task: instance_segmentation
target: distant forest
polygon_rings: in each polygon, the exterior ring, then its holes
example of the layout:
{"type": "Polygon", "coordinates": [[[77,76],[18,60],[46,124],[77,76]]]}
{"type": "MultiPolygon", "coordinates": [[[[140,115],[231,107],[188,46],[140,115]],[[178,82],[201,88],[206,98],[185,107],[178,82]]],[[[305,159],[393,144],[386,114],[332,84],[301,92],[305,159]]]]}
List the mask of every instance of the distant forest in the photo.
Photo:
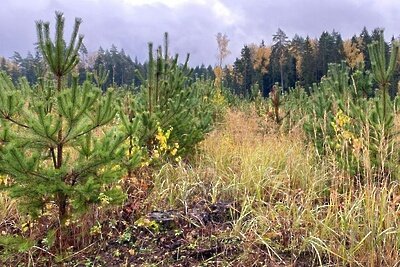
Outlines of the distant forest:
{"type": "MultiPolygon", "coordinates": [[[[232,64],[222,66],[222,59],[220,63],[224,87],[241,96],[248,97],[256,92],[260,92],[267,97],[273,85],[277,83],[285,90],[297,86],[301,86],[309,90],[313,84],[319,82],[328,70],[328,64],[344,62],[353,70],[369,71],[371,67],[368,45],[378,40],[384,30],[377,28],[370,32],[364,27],[359,35],[354,35],[351,39],[343,40],[340,33],[335,31],[331,32],[324,31],[318,39],[296,35],[290,40],[281,28],[272,37],[272,45],[268,47],[263,40],[260,44],[247,44],[241,49],[241,53],[232,64]]],[[[81,81],[86,79],[87,74],[103,68],[109,72],[104,88],[111,86],[137,88],[141,83],[141,76],[146,74],[147,62],[140,62],[113,45],[110,49],[99,48],[96,53],[88,53],[87,49],[83,46],[80,52],[81,60],[75,71],[81,81]]],[[[29,52],[24,58],[18,51],[9,59],[0,56],[0,70],[6,71],[16,82],[23,75],[33,84],[46,72],[45,65],[38,51],[33,54],[29,52]]],[[[204,77],[214,79],[216,67],[201,65],[193,68],[192,77],[204,77]]],[[[400,70],[396,70],[390,89],[391,96],[396,94],[400,76],[400,70]]],[[[390,42],[386,42],[386,53],[389,54],[391,43],[396,38],[392,37],[390,42]]]]}

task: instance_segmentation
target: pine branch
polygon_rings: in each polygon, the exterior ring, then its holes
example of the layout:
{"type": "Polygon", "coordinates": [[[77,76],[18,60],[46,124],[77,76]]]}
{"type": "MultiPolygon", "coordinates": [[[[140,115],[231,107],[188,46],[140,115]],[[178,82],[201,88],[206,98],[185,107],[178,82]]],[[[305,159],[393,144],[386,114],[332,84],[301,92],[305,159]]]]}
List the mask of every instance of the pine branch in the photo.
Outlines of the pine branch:
{"type": "Polygon", "coordinates": [[[54,147],[52,147],[51,146],[50,151],[52,158],[54,168],[56,168],[57,164],[55,152],[54,147]]]}
{"type": "MultiPolygon", "coordinates": [[[[89,133],[89,132],[93,131],[97,128],[103,125],[98,124],[94,126],[93,126],[85,131],[74,136],[69,139],[68,140],[68,141],[71,140],[78,138],[84,135],[89,133]]],[[[67,138],[69,134],[72,131],[69,131],[67,135],[66,135],[62,141],[63,145],[64,144],[67,142],[67,138]]],[[[72,129],[71,127],[70,130],[72,129]]]]}
{"type": "Polygon", "coordinates": [[[1,112],[2,115],[4,119],[5,119],[13,123],[14,123],[14,124],[27,129],[30,129],[30,127],[26,125],[15,120],[8,115],[4,114],[4,112],[1,112]]]}

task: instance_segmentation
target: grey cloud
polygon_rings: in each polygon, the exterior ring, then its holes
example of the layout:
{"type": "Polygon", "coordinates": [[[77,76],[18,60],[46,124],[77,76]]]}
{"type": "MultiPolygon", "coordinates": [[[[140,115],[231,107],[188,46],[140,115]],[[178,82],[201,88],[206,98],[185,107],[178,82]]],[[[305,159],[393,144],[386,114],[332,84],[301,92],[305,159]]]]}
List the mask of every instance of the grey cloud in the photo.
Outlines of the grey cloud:
{"type": "Polygon", "coordinates": [[[191,2],[172,8],[162,4],[135,6],[126,5],[117,0],[102,1],[74,0],[66,1],[44,0],[34,1],[12,0],[2,0],[2,7],[0,11],[0,55],[11,56],[14,50],[23,53],[33,49],[36,38],[34,21],[40,19],[53,22],[55,9],[64,12],[66,19],[66,29],[71,28],[74,17],[81,17],[84,21],[80,30],[85,36],[85,44],[91,52],[101,47],[108,48],[113,44],[123,49],[133,57],[137,56],[140,61],[147,57],[147,42],[152,41],[156,44],[162,44],[163,32],[168,31],[170,35],[171,51],[179,53],[183,59],[187,52],[191,53],[191,64],[215,64],[216,45],[215,36],[217,32],[226,33],[231,41],[230,46],[232,54],[227,61],[231,62],[238,56],[244,44],[261,42],[263,38],[268,44],[279,26],[291,37],[296,33],[305,36],[318,37],[323,30],[337,30],[346,38],[359,33],[364,25],[371,30],[376,27],[385,27],[387,36],[398,36],[397,27],[400,23],[400,19],[397,15],[400,10],[397,4],[386,1],[384,5],[377,1],[342,0],[338,1],[318,0],[265,1],[257,0],[232,1],[220,0],[237,19],[234,23],[228,23],[217,16],[210,6],[191,2]]]}

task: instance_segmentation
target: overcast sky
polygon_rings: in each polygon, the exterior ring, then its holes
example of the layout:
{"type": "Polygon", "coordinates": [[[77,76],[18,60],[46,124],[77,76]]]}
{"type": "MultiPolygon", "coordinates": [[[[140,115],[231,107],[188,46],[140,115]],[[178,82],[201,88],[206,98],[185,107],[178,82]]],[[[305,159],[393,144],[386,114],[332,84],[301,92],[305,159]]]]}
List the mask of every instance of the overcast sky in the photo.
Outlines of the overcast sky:
{"type": "Polygon", "coordinates": [[[296,33],[303,36],[319,37],[323,30],[331,31],[334,29],[342,34],[343,39],[360,33],[364,25],[370,30],[379,27],[385,28],[386,37],[394,36],[398,37],[400,33],[400,0],[236,0],[91,0],[0,0],[0,55],[10,57],[15,50],[24,55],[29,51],[33,51],[36,39],[35,20],[50,21],[52,31],[54,24],[54,11],[58,10],[64,13],[66,18],[66,31],[72,28],[74,17],[81,17],[83,21],[80,32],[85,35],[84,42],[89,51],[96,51],[101,45],[105,50],[114,44],[119,48],[123,48],[133,59],[137,56],[139,60],[145,60],[147,53],[147,42],[152,41],[156,44],[161,44],[165,30],[170,33],[170,51],[181,54],[182,59],[188,51],[191,55],[191,64],[210,64],[215,65],[216,45],[215,35],[219,32],[226,33],[230,40],[229,47],[232,53],[227,63],[231,62],[238,56],[244,44],[259,43],[264,39],[267,44],[271,44],[272,36],[280,26],[290,38],[296,33]]]}

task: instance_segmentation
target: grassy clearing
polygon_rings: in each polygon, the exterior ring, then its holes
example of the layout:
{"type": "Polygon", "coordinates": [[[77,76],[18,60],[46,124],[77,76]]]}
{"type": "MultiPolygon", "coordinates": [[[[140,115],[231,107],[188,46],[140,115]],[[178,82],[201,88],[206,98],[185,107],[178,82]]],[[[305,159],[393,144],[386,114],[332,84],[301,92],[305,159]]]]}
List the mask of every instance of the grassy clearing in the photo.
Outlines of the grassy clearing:
{"type": "Polygon", "coordinates": [[[235,201],[240,212],[232,226],[231,235],[237,236],[245,240],[249,246],[242,257],[252,253],[255,245],[278,263],[285,265],[297,262],[302,257],[309,257],[314,265],[387,266],[397,266],[400,262],[399,250],[400,246],[400,188],[397,182],[385,185],[377,185],[367,184],[363,186],[356,185],[336,166],[333,159],[317,160],[313,148],[306,145],[300,132],[294,131],[288,134],[276,133],[265,135],[258,131],[259,127],[255,115],[229,111],[224,124],[204,141],[201,147],[202,151],[193,165],[182,164],[177,167],[165,165],[156,176],[154,191],[150,197],[153,208],[169,208],[186,207],[199,200],[206,199],[211,202],[222,201],[235,201]]]}
{"type": "MultiPolygon", "coordinates": [[[[334,157],[318,160],[315,156],[315,149],[305,143],[301,130],[296,130],[284,135],[270,123],[270,133],[266,134],[261,131],[259,117],[250,111],[245,112],[229,110],[225,122],[209,135],[199,148],[199,152],[191,163],[165,164],[154,176],[154,186],[149,196],[144,200],[149,210],[188,209],[200,201],[233,203],[237,211],[232,213],[233,220],[228,230],[220,233],[225,237],[241,239],[241,251],[233,263],[223,262],[229,266],[262,266],[263,264],[285,266],[397,266],[400,262],[400,186],[397,181],[382,185],[368,183],[362,186],[353,182],[335,164],[334,157]]],[[[0,198],[0,218],[2,224],[12,221],[18,225],[19,218],[13,201],[3,194],[0,198]]]]}

